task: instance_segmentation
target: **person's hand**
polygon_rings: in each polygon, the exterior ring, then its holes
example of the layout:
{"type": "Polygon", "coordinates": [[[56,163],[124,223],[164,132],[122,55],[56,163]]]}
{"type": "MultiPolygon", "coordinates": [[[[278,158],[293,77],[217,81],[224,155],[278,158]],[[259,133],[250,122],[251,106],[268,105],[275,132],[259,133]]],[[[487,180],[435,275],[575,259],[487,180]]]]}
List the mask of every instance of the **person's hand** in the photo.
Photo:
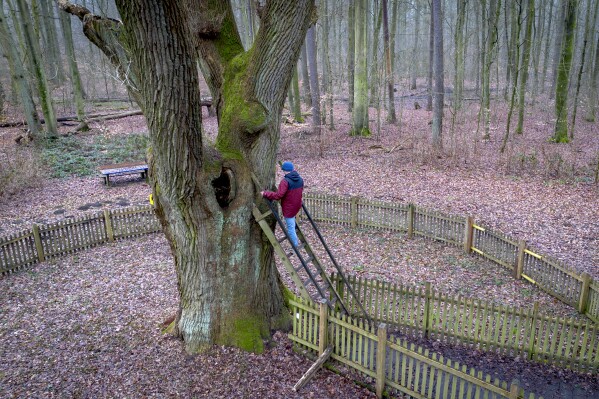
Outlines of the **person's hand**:
{"type": "Polygon", "coordinates": [[[264,191],[262,191],[260,192],[261,196],[264,196],[264,191]]]}

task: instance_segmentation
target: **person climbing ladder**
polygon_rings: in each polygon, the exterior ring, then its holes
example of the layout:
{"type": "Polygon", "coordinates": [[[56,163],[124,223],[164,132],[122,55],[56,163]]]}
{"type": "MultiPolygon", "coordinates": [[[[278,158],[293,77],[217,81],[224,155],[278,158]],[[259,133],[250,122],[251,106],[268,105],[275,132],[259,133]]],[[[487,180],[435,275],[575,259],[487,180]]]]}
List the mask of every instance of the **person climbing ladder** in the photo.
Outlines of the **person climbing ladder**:
{"type": "Polygon", "coordinates": [[[283,215],[285,219],[287,230],[290,240],[295,247],[299,244],[295,229],[296,223],[295,217],[302,206],[302,198],[304,183],[298,172],[294,170],[294,166],[291,162],[287,161],[281,164],[281,168],[285,174],[284,178],[281,181],[276,192],[270,191],[262,191],[261,194],[264,198],[274,201],[280,200],[283,215]]]}

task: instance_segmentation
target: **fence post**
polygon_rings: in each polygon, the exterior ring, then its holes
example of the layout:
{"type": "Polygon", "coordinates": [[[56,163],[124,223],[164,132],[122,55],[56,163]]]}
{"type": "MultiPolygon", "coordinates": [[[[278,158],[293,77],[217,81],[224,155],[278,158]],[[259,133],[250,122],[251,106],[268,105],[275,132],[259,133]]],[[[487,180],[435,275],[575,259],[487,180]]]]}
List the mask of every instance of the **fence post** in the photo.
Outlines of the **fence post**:
{"type": "Polygon", "coordinates": [[[519,382],[517,379],[513,379],[510,385],[509,398],[510,399],[518,399],[519,391],[520,391],[519,382]]]}
{"type": "MultiPolygon", "coordinates": [[[[341,301],[345,302],[344,299],[344,295],[345,285],[340,275],[335,275],[336,279],[336,290],[338,294],[341,299],[341,301]]],[[[340,304],[338,300],[335,304],[335,310],[338,311],[340,310],[340,304]]],[[[348,311],[350,311],[351,312],[349,308],[348,311]]]]}
{"type": "Polygon", "coordinates": [[[357,213],[357,203],[358,199],[357,197],[353,197],[352,196],[350,205],[351,207],[351,227],[356,229],[357,225],[358,216],[357,213]]]}
{"type": "Polygon", "coordinates": [[[33,224],[33,234],[37,253],[39,262],[43,262],[45,259],[45,257],[41,240],[41,236],[40,234],[39,227],[37,224],[33,224]]]}
{"type": "Polygon", "coordinates": [[[582,285],[581,290],[578,307],[579,313],[585,314],[588,303],[590,284],[592,280],[591,276],[585,272],[581,274],[582,281],[582,285]]]}
{"type": "Polygon", "coordinates": [[[528,356],[530,360],[532,360],[534,353],[534,346],[536,335],[536,330],[535,328],[538,311],[539,306],[537,301],[535,301],[533,307],[533,309],[531,318],[531,322],[529,330],[529,335],[528,356]]]}
{"type": "Polygon", "coordinates": [[[114,242],[114,233],[111,218],[109,209],[105,209],[104,212],[105,226],[108,239],[110,242],[114,242]]]}
{"type": "Polygon", "coordinates": [[[474,221],[473,217],[469,216],[466,219],[464,237],[464,250],[468,255],[471,251],[471,249],[473,241],[473,227],[474,221]]]}
{"type": "Polygon", "coordinates": [[[408,205],[408,229],[407,233],[410,240],[413,236],[414,230],[414,225],[415,205],[411,203],[409,204],[408,205]]]}
{"type": "Polygon", "coordinates": [[[423,325],[424,337],[428,339],[428,329],[430,317],[430,306],[432,294],[431,289],[431,283],[426,281],[425,286],[425,302],[424,306],[423,325]]]}
{"type": "Polygon", "coordinates": [[[518,280],[521,279],[522,274],[524,265],[524,257],[526,246],[526,242],[523,240],[519,240],[518,245],[518,250],[515,268],[514,271],[514,278],[518,280]]]}
{"type": "Polygon", "coordinates": [[[385,385],[386,367],[386,354],[387,332],[387,326],[385,323],[381,323],[378,327],[377,341],[376,374],[376,394],[379,399],[383,397],[383,393],[385,385]]]}
{"type": "Polygon", "coordinates": [[[327,300],[323,298],[320,300],[319,315],[320,316],[319,323],[319,355],[322,355],[326,349],[328,345],[328,309],[327,300]]]}

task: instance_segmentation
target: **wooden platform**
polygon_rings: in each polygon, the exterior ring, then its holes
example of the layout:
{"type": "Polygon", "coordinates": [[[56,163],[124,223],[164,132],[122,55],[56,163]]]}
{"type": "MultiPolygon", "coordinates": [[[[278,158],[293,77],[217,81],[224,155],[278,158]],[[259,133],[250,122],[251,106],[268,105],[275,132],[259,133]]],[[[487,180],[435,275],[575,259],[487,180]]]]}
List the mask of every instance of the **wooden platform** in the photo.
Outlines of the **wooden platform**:
{"type": "Polygon", "coordinates": [[[110,186],[110,176],[118,176],[134,174],[140,174],[142,178],[146,179],[148,171],[148,165],[144,162],[130,162],[126,163],[112,164],[107,165],[103,165],[99,167],[99,171],[103,180],[106,185],[110,186]]]}

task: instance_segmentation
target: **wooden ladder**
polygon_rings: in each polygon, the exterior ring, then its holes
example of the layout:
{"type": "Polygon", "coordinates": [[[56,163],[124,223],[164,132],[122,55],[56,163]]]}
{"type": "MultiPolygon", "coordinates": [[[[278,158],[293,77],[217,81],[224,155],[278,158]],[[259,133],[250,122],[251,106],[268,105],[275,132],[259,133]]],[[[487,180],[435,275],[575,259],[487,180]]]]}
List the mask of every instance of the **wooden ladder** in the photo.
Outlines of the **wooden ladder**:
{"type": "MultiPolygon", "coordinates": [[[[333,311],[337,310],[345,314],[350,314],[349,309],[308,242],[300,227],[296,223],[296,231],[299,243],[297,247],[292,245],[285,225],[272,201],[267,200],[270,210],[263,214],[254,204],[253,215],[260,226],[297,287],[302,297],[317,302],[324,298],[328,306],[333,311]],[[283,233],[282,237],[278,239],[266,220],[271,214],[275,218],[283,233]],[[289,241],[290,251],[286,252],[281,243],[289,241]]],[[[312,228],[319,238],[336,269],[340,280],[347,287],[347,291],[353,298],[353,303],[357,305],[359,313],[370,322],[371,318],[363,307],[341,269],[334,258],[318,229],[304,205],[302,207],[312,228]]]]}

